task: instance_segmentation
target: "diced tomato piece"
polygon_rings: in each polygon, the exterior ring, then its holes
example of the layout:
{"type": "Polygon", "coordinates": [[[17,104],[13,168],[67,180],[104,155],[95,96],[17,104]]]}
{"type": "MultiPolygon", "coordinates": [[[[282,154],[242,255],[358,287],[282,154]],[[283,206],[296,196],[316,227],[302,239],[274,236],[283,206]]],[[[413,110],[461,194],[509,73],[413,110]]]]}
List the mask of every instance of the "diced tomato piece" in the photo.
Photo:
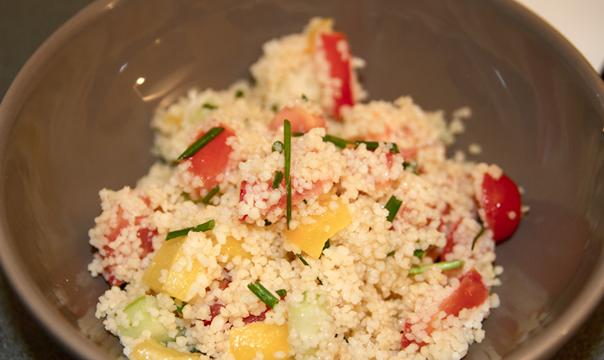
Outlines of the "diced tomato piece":
{"type": "MultiPolygon", "coordinates": [[[[157,229],[151,229],[146,227],[137,229],[137,237],[140,241],[141,252],[140,257],[142,259],[153,251],[153,237],[157,235],[158,233],[157,229]]],[[[116,226],[111,228],[105,237],[109,243],[114,242],[125,228],[131,225],[123,216],[123,210],[121,206],[118,206],[116,212],[117,222],[116,226]]],[[[103,276],[110,285],[117,286],[121,286],[125,282],[121,279],[117,278],[113,272],[113,266],[106,266],[103,270],[103,276]]],[[[103,258],[110,258],[115,256],[115,250],[108,245],[103,245],[103,253],[98,255],[103,258]]],[[[138,227],[142,220],[147,216],[137,216],[135,219],[134,225],[138,227]]],[[[147,201],[144,202],[149,205],[147,201]]]]}
{"type": "Polygon", "coordinates": [[[488,296],[488,289],[484,284],[481,276],[476,270],[472,269],[460,277],[460,286],[452,292],[440,305],[440,310],[444,311],[448,315],[452,315],[457,316],[461,310],[476,307],[485,302],[488,296]]]}
{"type": "Polygon", "coordinates": [[[444,259],[445,256],[452,251],[455,244],[454,239],[454,235],[461,222],[461,219],[459,219],[447,230],[446,237],[446,244],[442,251],[440,255],[441,259],[444,259]]]}
{"type": "Polygon", "coordinates": [[[504,174],[497,180],[492,177],[488,173],[484,175],[482,185],[482,196],[479,201],[485,212],[486,223],[493,232],[493,236],[496,243],[503,241],[512,235],[517,228],[519,224],[521,216],[521,197],[517,185],[509,177],[504,174]]]}
{"type": "Polygon", "coordinates": [[[405,336],[411,332],[411,324],[406,322],[405,322],[403,326],[403,330],[401,334],[401,349],[405,349],[407,347],[412,344],[417,344],[420,348],[426,345],[428,345],[424,342],[418,342],[414,340],[410,340],[405,336]]]}
{"type": "Polygon", "coordinates": [[[137,231],[137,237],[140,239],[141,243],[140,245],[142,250],[140,257],[142,259],[154,250],[153,245],[153,239],[158,233],[157,229],[142,228],[137,231]]]}
{"type": "Polygon", "coordinates": [[[121,206],[118,206],[116,213],[117,221],[117,223],[115,227],[111,228],[109,232],[106,236],[107,240],[111,242],[115,241],[120,234],[123,229],[128,226],[128,222],[123,216],[123,210],[121,206]]]}
{"type": "Polygon", "coordinates": [[[327,33],[322,33],[320,36],[322,46],[326,60],[329,66],[329,74],[331,78],[339,80],[339,89],[335,92],[333,100],[334,104],[332,111],[332,115],[336,118],[340,118],[341,107],[354,105],[354,99],[352,89],[352,79],[351,56],[349,52],[349,48],[346,36],[342,33],[338,32],[331,32],[327,33]]]}
{"type": "Polygon", "coordinates": [[[232,280],[230,276],[226,276],[226,277],[220,280],[219,281],[219,289],[223,290],[227,288],[230,284],[232,280]]]}
{"type": "Polygon", "coordinates": [[[304,133],[310,130],[310,129],[320,127],[325,128],[326,124],[325,119],[319,115],[313,115],[303,108],[298,106],[293,107],[285,107],[275,115],[269,126],[271,129],[276,130],[281,126],[286,119],[289,120],[292,126],[292,132],[296,133],[297,132],[304,133]]]}
{"type": "MultiPolygon", "coordinates": [[[[190,165],[189,170],[195,175],[203,179],[204,189],[210,189],[218,184],[217,177],[225,172],[232,149],[227,143],[227,139],[235,135],[233,131],[228,128],[223,126],[224,130],[217,136],[198,151],[189,159],[190,165]]],[[[203,136],[205,132],[201,132],[197,138],[203,136]]]]}
{"type": "MultiPolygon", "coordinates": [[[[324,182],[320,181],[312,185],[313,187],[302,192],[292,191],[292,205],[296,206],[295,205],[305,199],[322,194],[323,190],[323,183],[324,182]]],[[[285,209],[287,200],[284,188],[285,188],[285,181],[283,180],[280,186],[283,192],[283,194],[279,199],[277,203],[263,210],[263,214],[265,215],[271,212],[276,208],[280,208],[285,209]]],[[[253,186],[253,184],[250,184],[246,181],[242,181],[240,185],[240,194],[239,196],[240,202],[243,202],[246,195],[248,186],[253,186]]],[[[240,218],[240,221],[245,221],[248,215],[244,215],[244,216],[240,218]]],[[[268,181],[269,187],[273,186],[272,185],[272,181],[268,181]]]]}
{"type": "Polygon", "coordinates": [[[264,321],[266,317],[266,314],[269,310],[267,307],[263,312],[258,315],[250,315],[242,319],[242,320],[245,324],[249,324],[255,322],[264,321]]]}
{"type": "Polygon", "coordinates": [[[219,303],[215,303],[211,305],[210,306],[210,319],[206,320],[203,320],[204,327],[205,326],[209,326],[212,322],[215,317],[219,315],[222,307],[224,307],[224,305],[219,303]]]}

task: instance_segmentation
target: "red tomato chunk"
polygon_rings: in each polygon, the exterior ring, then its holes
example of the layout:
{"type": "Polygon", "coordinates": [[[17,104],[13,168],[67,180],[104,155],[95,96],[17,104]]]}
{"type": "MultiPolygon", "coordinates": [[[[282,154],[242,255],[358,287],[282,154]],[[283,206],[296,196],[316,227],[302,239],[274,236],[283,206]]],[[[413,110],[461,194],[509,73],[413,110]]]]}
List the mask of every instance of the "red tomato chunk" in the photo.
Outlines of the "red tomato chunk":
{"type": "Polygon", "coordinates": [[[300,107],[285,107],[275,115],[269,126],[271,129],[276,130],[281,126],[286,119],[290,121],[293,133],[304,133],[309,131],[310,129],[320,127],[325,128],[326,124],[325,120],[322,116],[310,114],[308,111],[300,107]]]}
{"type": "Polygon", "coordinates": [[[521,218],[521,197],[518,188],[512,179],[503,174],[500,178],[496,180],[488,174],[485,174],[482,184],[482,192],[481,205],[485,212],[486,223],[493,232],[493,236],[496,243],[503,241],[512,235],[518,226],[521,218]]]}
{"type": "Polygon", "coordinates": [[[484,303],[488,296],[488,290],[484,284],[481,276],[476,270],[472,269],[463,275],[460,279],[460,286],[441,303],[440,310],[444,311],[448,315],[458,316],[459,312],[464,309],[474,308],[484,303]]]}
{"type": "MultiPolygon", "coordinates": [[[[188,161],[190,161],[190,166],[189,170],[194,174],[202,179],[204,184],[204,189],[210,189],[218,184],[217,177],[225,172],[232,149],[227,143],[228,138],[235,135],[233,131],[225,127],[223,131],[192,156],[188,161]]],[[[203,132],[198,135],[197,139],[205,134],[203,132]]]]}
{"type": "Polygon", "coordinates": [[[339,80],[339,91],[335,92],[333,100],[334,104],[332,111],[334,117],[339,118],[341,107],[346,106],[350,106],[354,104],[354,100],[352,90],[352,78],[351,57],[349,51],[348,43],[345,34],[338,32],[326,33],[321,34],[321,41],[325,56],[330,69],[330,78],[339,80]]]}

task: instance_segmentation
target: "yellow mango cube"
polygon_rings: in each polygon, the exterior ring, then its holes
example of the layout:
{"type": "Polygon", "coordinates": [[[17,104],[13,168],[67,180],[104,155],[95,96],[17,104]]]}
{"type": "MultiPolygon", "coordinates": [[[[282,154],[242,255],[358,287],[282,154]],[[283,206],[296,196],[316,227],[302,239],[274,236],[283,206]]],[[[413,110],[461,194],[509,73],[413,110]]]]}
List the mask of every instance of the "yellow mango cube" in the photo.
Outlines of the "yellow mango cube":
{"type": "Polygon", "coordinates": [[[250,259],[251,255],[243,249],[242,245],[242,241],[237,240],[229,235],[226,240],[225,244],[223,244],[220,251],[221,255],[226,255],[228,259],[227,261],[231,260],[237,256],[239,256],[243,259],[250,259]]]}
{"type": "Polygon", "coordinates": [[[204,270],[201,264],[196,259],[191,259],[192,263],[192,267],[183,266],[188,260],[182,248],[187,237],[180,237],[174,239],[165,241],[160,248],[155,254],[150,265],[146,270],[143,276],[143,282],[156,292],[162,292],[182,301],[187,302],[194,296],[194,292],[193,286],[196,281],[199,274],[204,270]],[[165,270],[165,274],[162,282],[159,281],[165,270]]]}
{"type": "Polygon", "coordinates": [[[129,356],[130,360],[199,360],[200,358],[199,354],[186,353],[175,350],[164,346],[152,340],[146,340],[136,345],[131,352],[129,356]]]}
{"type": "Polygon", "coordinates": [[[315,51],[316,47],[316,43],[318,36],[322,33],[327,33],[332,32],[333,24],[333,19],[329,18],[316,18],[310,23],[306,31],[307,35],[307,46],[306,50],[311,53],[315,51]]]}
{"type": "Polygon", "coordinates": [[[236,360],[243,360],[254,359],[257,353],[262,353],[265,360],[271,360],[276,359],[275,353],[280,352],[286,357],[289,351],[288,336],[288,329],[287,325],[279,325],[256,322],[240,328],[235,328],[230,331],[229,338],[229,343],[230,351],[236,360]]]}
{"type": "Polygon", "coordinates": [[[332,209],[328,207],[328,201],[323,205],[327,207],[327,212],[311,217],[315,221],[310,224],[304,224],[300,223],[296,229],[287,231],[284,234],[287,241],[297,246],[312,258],[318,259],[322,252],[324,246],[327,240],[346,227],[352,222],[352,218],[347,206],[340,198],[336,200],[338,205],[336,209],[332,209]]]}

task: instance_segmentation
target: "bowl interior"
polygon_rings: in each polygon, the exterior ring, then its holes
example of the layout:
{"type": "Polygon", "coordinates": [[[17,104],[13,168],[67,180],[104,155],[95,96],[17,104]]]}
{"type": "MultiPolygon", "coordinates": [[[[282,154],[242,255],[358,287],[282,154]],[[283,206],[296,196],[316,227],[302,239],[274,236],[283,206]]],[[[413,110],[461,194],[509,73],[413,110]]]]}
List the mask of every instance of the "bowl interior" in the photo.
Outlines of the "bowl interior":
{"type": "Polygon", "coordinates": [[[161,101],[171,101],[192,86],[220,88],[247,75],[247,67],[260,55],[262,42],[280,35],[299,31],[312,15],[334,16],[338,28],[348,33],[353,52],[368,62],[361,76],[373,99],[390,99],[409,94],[425,109],[451,111],[465,104],[473,109],[473,116],[454,149],[466,149],[471,142],[480,144],[484,152],[474,160],[498,163],[525,189],[524,201],[531,209],[513,239],[498,247],[498,261],[504,268],[501,287],[495,289],[503,303],[486,322],[486,339],[471,348],[470,358],[481,359],[536,354],[537,342],[549,337],[550,344],[577,325],[571,313],[586,305],[572,302],[591,283],[601,293],[603,280],[595,280],[596,270],[602,272],[604,233],[604,152],[602,88],[593,87],[573,58],[543,28],[535,32],[535,18],[518,13],[517,6],[496,2],[452,1],[430,2],[404,1],[340,1],[322,2],[262,0],[252,2],[139,0],[128,2],[101,2],[86,10],[89,16],[53,38],[34,64],[29,64],[3,103],[1,143],[0,215],[5,267],[13,281],[37,314],[52,313],[57,321],[47,325],[81,354],[94,359],[121,352],[116,340],[107,334],[94,316],[95,299],[108,287],[102,280],[91,278],[86,270],[92,254],[86,234],[100,210],[97,192],[104,187],[115,189],[133,184],[152,164],[149,117],[161,101]]]}

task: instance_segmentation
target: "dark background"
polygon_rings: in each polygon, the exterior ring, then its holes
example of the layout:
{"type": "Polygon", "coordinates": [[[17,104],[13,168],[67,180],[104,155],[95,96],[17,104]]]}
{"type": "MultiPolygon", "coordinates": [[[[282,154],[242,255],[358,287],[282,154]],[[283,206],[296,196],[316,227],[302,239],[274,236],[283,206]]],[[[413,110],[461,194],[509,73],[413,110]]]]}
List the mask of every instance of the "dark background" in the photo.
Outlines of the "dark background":
{"type": "MultiPolygon", "coordinates": [[[[18,1],[0,0],[0,97],[3,97],[10,84],[22,66],[40,44],[56,29],[64,22],[91,1],[87,0],[22,0],[18,1]]],[[[32,317],[11,288],[4,274],[0,272],[0,359],[68,359],[72,358],[62,348],[32,317]]],[[[590,318],[568,344],[563,347],[554,358],[558,360],[567,359],[585,359],[589,360],[604,359],[604,302],[602,302],[590,318]]]]}

